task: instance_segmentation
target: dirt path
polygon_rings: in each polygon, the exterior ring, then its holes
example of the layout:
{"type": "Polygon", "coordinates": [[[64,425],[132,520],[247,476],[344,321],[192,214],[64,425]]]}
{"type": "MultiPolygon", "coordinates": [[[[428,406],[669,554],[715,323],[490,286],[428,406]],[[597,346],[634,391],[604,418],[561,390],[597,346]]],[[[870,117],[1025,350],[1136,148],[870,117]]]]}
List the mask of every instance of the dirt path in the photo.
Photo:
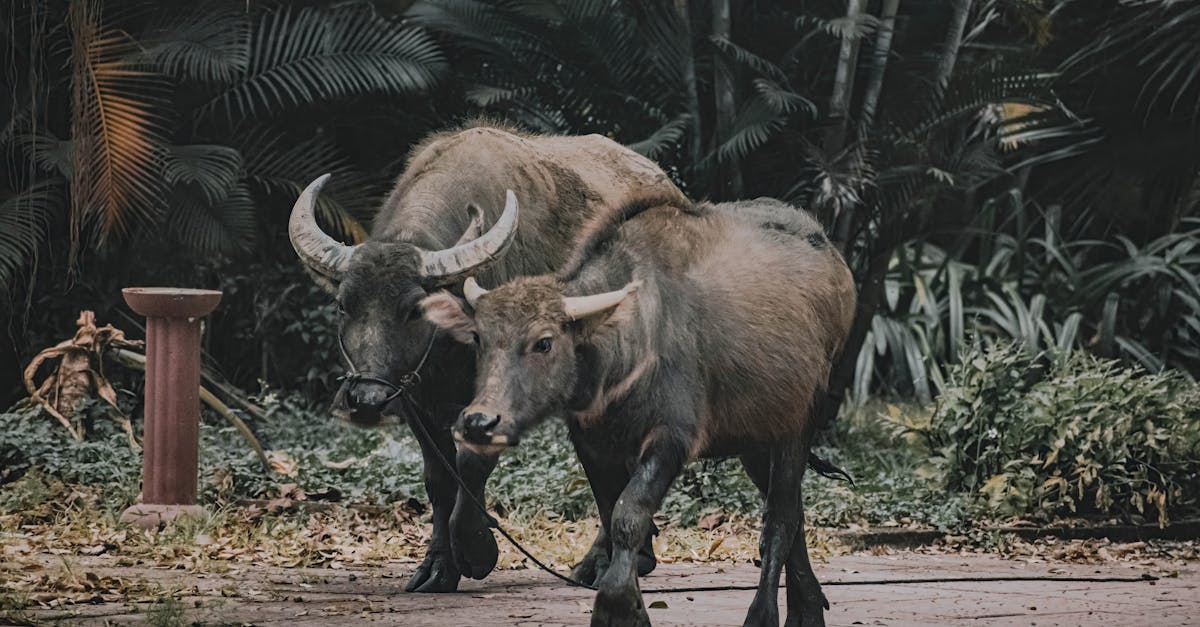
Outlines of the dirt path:
{"type": "MultiPolygon", "coordinates": [[[[64,621],[73,624],[140,624],[153,617],[155,624],[342,624],[370,622],[399,625],[587,625],[592,593],[566,587],[542,573],[530,570],[498,572],[483,582],[465,581],[459,593],[443,595],[406,594],[401,591],[412,564],[331,569],[291,569],[245,565],[215,568],[226,572],[195,572],[115,565],[115,559],[78,557],[66,564],[75,572],[118,578],[144,591],[158,590],[157,595],[142,595],[144,602],[111,602],[25,610],[21,617],[41,622],[64,621]]],[[[830,625],[1200,625],[1200,564],[1190,563],[1175,576],[1139,583],[971,582],[894,585],[826,585],[825,592],[832,606],[826,617],[830,625]]],[[[931,577],[1010,576],[1095,576],[1138,577],[1145,568],[1131,564],[1081,565],[1021,562],[984,556],[904,554],[835,557],[816,568],[823,583],[931,577]]],[[[656,625],[740,625],[753,592],[647,594],[647,603],[664,602],[666,606],[649,610],[656,625]]],[[[752,565],[666,564],[642,582],[643,589],[755,583],[758,571],[752,565]]],[[[46,556],[46,568],[64,566],[55,556],[46,556]]]]}

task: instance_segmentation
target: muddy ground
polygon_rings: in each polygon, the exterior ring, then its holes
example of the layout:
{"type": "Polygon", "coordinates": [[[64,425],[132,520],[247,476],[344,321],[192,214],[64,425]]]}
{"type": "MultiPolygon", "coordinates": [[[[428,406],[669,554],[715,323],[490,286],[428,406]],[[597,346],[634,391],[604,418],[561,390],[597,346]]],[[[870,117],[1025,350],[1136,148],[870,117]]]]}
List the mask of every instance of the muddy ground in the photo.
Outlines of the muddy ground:
{"type": "MultiPolygon", "coordinates": [[[[285,568],[240,564],[214,566],[202,572],[131,564],[121,566],[115,558],[42,556],[44,569],[67,568],[86,581],[90,578],[109,586],[118,580],[128,593],[118,601],[99,595],[90,602],[66,604],[50,595],[7,617],[12,621],[82,624],[231,624],[238,625],[375,623],[405,625],[587,625],[593,593],[565,585],[536,570],[501,570],[484,581],[465,581],[458,594],[404,594],[403,585],[415,564],[398,562],[336,569],[285,568]]],[[[1200,625],[1200,562],[1117,562],[1089,564],[1003,559],[993,556],[898,552],[888,555],[860,554],[830,558],[816,567],[831,606],[826,619],[833,625],[1200,625]],[[1159,577],[1152,582],[1068,582],[1042,581],[837,585],[852,582],[993,576],[1074,577],[1138,577],[1148,575],[1159,577]]],[[[641,582],[655,625],[739,625],[754,593],[743,591],[656,594],[648,591],[662,587],[755,584],[758,570],[751,564],[665,564],[641,582]]]]}

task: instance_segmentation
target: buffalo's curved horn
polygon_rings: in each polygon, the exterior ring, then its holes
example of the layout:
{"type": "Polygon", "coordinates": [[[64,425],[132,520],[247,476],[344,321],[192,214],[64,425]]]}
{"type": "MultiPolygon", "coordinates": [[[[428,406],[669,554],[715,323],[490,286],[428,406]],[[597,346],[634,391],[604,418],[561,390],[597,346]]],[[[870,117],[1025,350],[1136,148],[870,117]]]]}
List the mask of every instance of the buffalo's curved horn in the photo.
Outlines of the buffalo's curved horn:
{"type": "Polygon", "coordinates": [[[475,279],[474,277],[468,277],[464,283],[463,289],[464,295],[469,305],[474,308],[478,299],[482,296],[486,294],[489,290],[482,288],[475,279]]]}
{"type": "Polygon", "coordinates": [[[343,244],[322,231],[315,220],[315,208],[319,192],[330,178],[330,174],[324,174],[316,179],[302,192],[294,205],[288,224],[289,238],[296,252],[306,266],[321,276],[335,281],[347,269],[351,257],[356,247],[343,244]]]}
{"type": "Polygon", "coordinates": [[[515,195],[511,190],[507,190],[505,208],[498,220],[487,232],[473,240],[444,250],[434,251],[419,250],[420,258],[420,273],[423,278],[440,282],[454,282],[459,278],[470,274],[482,266],[498,257],[513,240],[517,231],[519,211],[515,195]]]}
{"type": "Polygon", "coordinates": [[[619,290],[585,296],[569,297],[563,297],[563,307],[567,316],[573,320],[578,320],[610,309],[617,306],[631,294],[637,291],[642,282],[640,280],[631,282],[619,290]]]}

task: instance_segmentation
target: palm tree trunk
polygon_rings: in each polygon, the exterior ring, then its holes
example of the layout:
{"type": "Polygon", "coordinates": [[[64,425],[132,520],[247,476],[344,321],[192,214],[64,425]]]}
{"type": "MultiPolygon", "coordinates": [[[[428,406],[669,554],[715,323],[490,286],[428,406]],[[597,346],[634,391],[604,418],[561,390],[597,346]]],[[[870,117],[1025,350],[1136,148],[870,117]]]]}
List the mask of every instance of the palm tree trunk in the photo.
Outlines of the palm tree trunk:
{"type": "MultiPolygon", "coordinates": [[[[858,42],[852,31],[847,31],[841,42],[833,87],[830,99],[828,116],[831,122],[826,133],[823,147],[824,152],[832,162],[845,146],[849,105],[853,93],[854,75],[857,64],[858,42]]],[[[819,221],[827,226],[835,236],[835,243],[844,244],[836,238],[837,229],[835,222],[839,217],[834,206],[815,206],[815,210],[819,221]]],[[[847,19],[856,24],[864,10],[865,0],[847,0],[847,19]]]]}
{"type": "Polygon", "coordinates": [[[687,99],[687,107],[690,118],[688,125],[688,130],[691,164],[693,168],[697,167],[702,158],[702,144],[701,121],[695,66],[689,5],[689,0],[674,0],[675,9],[680,18],[682,27],[680,33],[682,40],[682,48],[685,54],[684,76],[687,99]]]}
{"type": "MultiPolygon", "coordinates": [[[[714,145],[718,147],[729,138],[736,113],[736,105],[732,77],[732,68],[719,57],[714,65],[714,90],[716,110],[716,135],[714,145]]],[[[742,182],[740,170],[736,159],[718,165],[718,190],[728,191],[724,196],[731,199],[740,198],[742,191],[742,182]]],[[[712,0],[712,33],[714,37],[731,40],[730,0],[712,0]]]]}
{"type": "Polygon", "coordinates": [[[955,0],[942,55],[939,59],[934,75],[935,83],[939,88],[943,88],[948,84],[952,74],[962,42],[963,35],[973,0],[955,0]]]}
{"type": "Polygon", "coordinates": [[[883,0],[881,16],[881,22],[876,39],[872,60],[872,67],[865,93],[862,108],[862,125],[867,126],[872,125],[880,96],[894,32],[895,21],[899,5],[901,0],[883,0]]]}
{"type": "MultiPolygon", "coordinates": [[[[846,121],[853,91],[854,77],[857,64],[858,40],[850,29],[842,38],[829,109],[829,117],[835,122],[826,138],[826,152],[831,155],[840,152],[845,142],[846,121]]],[[[864,11],[865,0],[847,0],[847,19],[856,25],[864,11]]]]}

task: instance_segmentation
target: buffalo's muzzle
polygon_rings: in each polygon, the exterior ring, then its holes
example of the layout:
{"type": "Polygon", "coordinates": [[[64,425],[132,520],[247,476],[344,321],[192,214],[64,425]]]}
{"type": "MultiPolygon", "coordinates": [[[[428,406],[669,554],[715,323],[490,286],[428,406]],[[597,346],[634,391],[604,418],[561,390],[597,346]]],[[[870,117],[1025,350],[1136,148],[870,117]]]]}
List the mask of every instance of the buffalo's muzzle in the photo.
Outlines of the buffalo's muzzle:
{"type": "Polygon", "coordinates": [[[345,382],[341,387],[335,397],[332,409],[335,416],[355,424],[365,426],[374,426],[381,423],[383,416],[383,409],[386,404],[388,392],[386,387],[372,382],[345,382]]]}
{"type": "Polygon", "coordinates": [[[492,431],[500,422],[501,416],[482,412],[471,412],[462,414],[459,423],[459,429],[465,441],[477,444],[489,444],[492,440],[492,431]]]}

